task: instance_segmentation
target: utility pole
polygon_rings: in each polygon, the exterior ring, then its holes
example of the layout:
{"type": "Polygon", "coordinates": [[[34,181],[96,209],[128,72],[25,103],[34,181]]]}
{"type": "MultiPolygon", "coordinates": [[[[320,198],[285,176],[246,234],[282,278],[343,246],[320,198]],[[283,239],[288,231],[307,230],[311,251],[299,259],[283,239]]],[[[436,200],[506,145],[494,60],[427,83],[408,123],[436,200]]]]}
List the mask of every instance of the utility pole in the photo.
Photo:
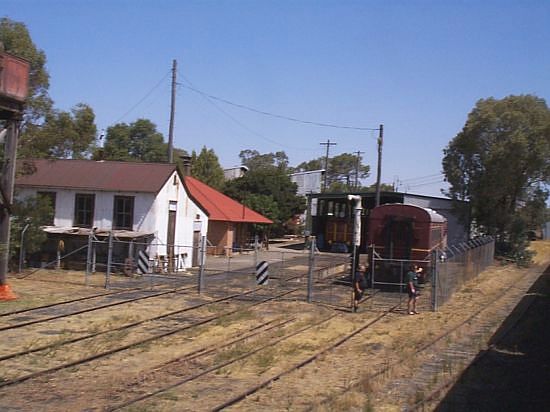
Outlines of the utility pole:
{"type": "Polygon", "coordinates": [[[357,191],[358,185],[359,175],[360,159],[360,155],[366,153],[364,152],[358,151],[354,153],[357,155],[356,169],[355,184],[355,188],[357,191]]]}
{"type": "Polygon", "coordinates": [[[327,180],[328,168],[329,150],[330,146],[334,146],[337,144],[333,142],[330,142],[330,139],[327,139],[327,142],[323,142],[319,144],[322,145],[326,146],[325,165],[325,171],[323,187],[323,192],[325,192],[327,187],[327,180]]]}
{"type": "Polygon", "coordinates": [[[379,206],[380,204],[380,195],[381,173],[382,152],[383,138],[383,124],[380,124],[379,130],[378,147],[378,162],[377,169],[376,192],[376,199],[375,206],[379,206]]]}
{"type": "Polygon", "coordinates": [[[177,62],[174,58],[172,68],[171,100],[171,106],[169,128],[168,151],[168,162],[173,164],[173,138],[174,122],[175,110],[176,88],[176,78],[177,66],[177,62]]]}

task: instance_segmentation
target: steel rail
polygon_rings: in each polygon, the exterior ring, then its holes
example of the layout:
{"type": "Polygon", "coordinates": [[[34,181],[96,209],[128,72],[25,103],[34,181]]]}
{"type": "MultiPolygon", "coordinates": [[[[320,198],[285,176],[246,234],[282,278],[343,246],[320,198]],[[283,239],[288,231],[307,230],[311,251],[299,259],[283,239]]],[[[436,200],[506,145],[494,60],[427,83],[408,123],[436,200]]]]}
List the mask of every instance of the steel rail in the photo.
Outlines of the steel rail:
{"type": "Polygon", "coordinates": [[[193,285],[174,289],[169,291],[158,292],[150,295],[133,298],[127,300],[101,305],[79,310],[66,314],[62,314],[15,324],[0,327],[0,331],[15,329],[31,325],[45,322],[71,316],[111,307],[134,302],[136,301],[143,300],[183,291],[197,288],[193,285]]]}
{"type": "MultiPolygon", "coordinates": [[[[493,307],[495,303],[504,298],[505,298],[508,292],[517,287],[517,282],[507,287],[497,296],[489,302],[482,306],[464,320],[458,323],[415,350],[411,355],[416,355],[432,347],[437,343],[447,337],[460,328],[471,322],[475,318],[481,314],[486,310],[493,307]]],[[[392,362],[389,362],[381,369],[365,377],[365,379],[374,379],[381,375],[386,373],[394,367],[402,363],[402,360],[396,360],[392,362]]],[[[358,387],[362,384],[359,382],[347,387],[344,392],[354,388],[358,387]]],[[[334,395],[324,399],[318,404],[323,405],[333,399],[334,395]]],[[[530,272],[526,272],[519,280],[520,281],[525,280],[530,274],[530,272]]],[[[313,411],[311,407],[306,410],[309,411],[313,411]]]]}
{"type": "Polygon", "coordinates": [[[132,289],[118,290],[113,292],[109,292],[98,294],[67,300],[30,308],[22,309],[10,312],[0,313],[0,317],[2,317],[24,313],[32,311],[37,310],[48,308],[60,305],[68,304],[86,300],[89,300],[100,297],[113,295],[132,291],[143,290],[143,288],[130,288],[132,289]]]}
{"type": "Polygon", "coordinates": [[[341,338],[334,343],[317,352],[311,356],[288,369],[277,374],[250,388],[244,392],[235,396],[227,401],[211,409],[211,411],[219,411],[228,407],[234,405],[244,399],[248,396],[262,389],[282,377],[300,369],[305,366],[313,362],[328,352],[340,346],[355,336],[361,333],[377,322],[381,320],[400,306],[399,304],[384,312],[377,316],[359,328],[341,338]]]}
{"type": "Polygon", "coordinates": [[[104,409],[107,411],[112,412],[146,399],[150,398],[154,396],[199,378],[207,374],[223,368],[231,364],[245,359],[267,348],[275,345],[285,340],[295,336],[307,330],[315,327],[327,322],[337,316],[337,314],[333,314],[326,318],[313,324],[307,325],[287,335],[274,340],[251,351],[237,357],[218,364],[207,368],[200,372],[194,374],[171,384],[131,399],[126,401],[123,403],[104,409]]]}
{"type": "MultiPolygon", "coordinates": [[[[110,329],[89,334],[60,342],[56,342],[42,346],[6,355],[0,356],[0,361],[2,361],[52,348],[55,348],[60,346],[74,343],[110,333],[128,329],[148,322],[154,321],[185,312],[203,307],[215,303],[227,300],[238,295],[229,295],[231,296],[216,299],[212,301],[205,302],[182,309],[176,310],[163,314],[110,329]]],[[[252,293],[258,289],[255,289],[246,293],[252,293]]]]}
{"type": "MultiPolygon", "coordinates": [[[[521,308],[512,321],[507,324],[505,329],[499,331],[497,336],[491,339],[492,343],[485,351],[479,352],[473,361],[470,365],[474,365],[486,357],[490,352],[490,350],[495,349],[498,345],[524,317],[526,313],[538,297],[534,295],[526,295],[526,303],[521,308]]],[[[423,406],[439,397],[443,391],[444,391],[450,386],[457,382],[461,375],[457,375],[451,377],[433,390],[421,400],[416,403],[409,408],[407,408],[407,412],[414,412],[420,410],[423,406]]],[[[543,273],[543,275],[550,274],[550,265],[543,273]]],[[[507,288],[508,291],[511,288],[507,288]]]]}
{"type": "MultiPolygon", "coordinates": [[[[206,324],[219,319],[242,311],[242,307],[234,310],[228,311],[220,315],[212,316],[184,326],[156,335],[106,351],[47,369],[36,372],[13,379],[0,382],[0,388],[17,384],[43,375],[79,365],[123,351],[137,346],[142,344],[147,343],[199,326],[206,324]]],[[[246,309],[278,298],[294,292],[300,289],[293,289],[282,294],[263,299],[250,305],[246,306],[246,309]]],[[[254,292],[261,288],[256,288],[243,293],[233,295],[222,298],[216,301],[208,302],[200,305],[203,306],[221,301],[228,300],[254,292]]]]}

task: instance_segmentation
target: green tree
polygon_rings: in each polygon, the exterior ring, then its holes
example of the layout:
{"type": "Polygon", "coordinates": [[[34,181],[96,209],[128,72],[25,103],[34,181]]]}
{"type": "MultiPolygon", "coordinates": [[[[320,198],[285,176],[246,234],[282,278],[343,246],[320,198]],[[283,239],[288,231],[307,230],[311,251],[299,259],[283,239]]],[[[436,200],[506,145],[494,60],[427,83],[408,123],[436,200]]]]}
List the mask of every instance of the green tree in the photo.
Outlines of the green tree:
{"type": "Polygon", "coordinates": [[[248,167],[250,171],[266,168],[273,167],[273,166],[281,169],[282,170],[286,170],[288,166],[288,157],[283,150],[278,152],[262,154],[255,150],[246,149],[240,152],[239,156],[241,160],[241,164],[248,167]]]}
{"type": "Polygon", "coordinates": [[[95,144],[96,127],[94,123],[95,117],[93,110],[86,104],[78,104],[69,112],[53,110],[53,102],[48,94],[49,84],[49,75],[46,69],[46,56],[44,52],[36,47],[25,25],[5,17],[0,19],[0,39],[6,52],[25,59],[30,63],[29,81],[29,95],[27,99],[21,127],[18,156],[23,158],[27,157],[48,158],[81,158],[89,156],[95,144]]]}
{"type": "Polygon", "coordinates": [[[53,103],[48,94],[49,82],[49,75],[46,69],[46,55],[42,50],[38,49],[32,40],[25,24],[4,17],[0,19],[0,40],[3,44],[6,52],[27,60],[30,64],[29,83],[29,94],[24,115],[22,141],[23,143],[26,136],[25,132],[32,132],[33,127],[42,121],[51,108],[53,103]]]}
{"type": "Polygon", "coordinates": [[[301,213],[305,210],[305,199],[296,195],[297,186],[290,179],[287,173],[276,166],[271,166],[248,171],[243,177],[227,182],[224,191],[225,194],[245,204],[250,204],[252,208],[260,213],[265,214],[273,220],[274,224],[272,230],[276,234],[284,234],[290,220],[294,215],[301,213]],[[261,205],[261,211],[253,208],[261,205]]]}
{"type": "Polygon", "coordinates": [[[194,150],[192,153],[192,166],[191,173],[193,177],[214,188],[220,190],[223,186],[225,182],[223,169],[220,164],[218,158],[213,149],[208,149],[204,145],[198,156],[194,150]]]}
{"type": "Polygon", "coordinates": [[[166,162],[168,157],[167,152],[167,144],[163,142],[163,135],[156,130],[156,125],[147,119],[139,119],[130,124],[122,123],[117,124],[108,128],[106,132],[105,143],[102,151],[104,160],[132,161],[153,162],[166,162]]]}
{"type": "Polygon", "coordinates": [[[10,241],[10,253],[12,261],[18,261],[18,257],[21,249],[21,236],[24,228],[28,225],[24,237],[24,243],[26,255],[34,253],[40,250],[47,238],[47,234],[43,231],[41,227],[49,223],[53,214],[53,208],[48,197],[33,197],[22,200],[16,200],[14,203],[14,211],[11,222],[10,241]]]}
{"type": "MultiPolygon", "coordinates": [[[[370,173],[370,165],[362,165],[362,156],[358,156],[350,153],[344,153],[328,159],[328,167],[326,171],[327,192],[338,192],[356,190],[361,190],[361,179],[367,178],[370,173]]],[[[296,171],[307,171],[325,169],[325,158],[321,157],[307,162],[303,162],[296,167],[296,171]]]]}
{"type": "Polygon", "coordinates": [[[70,158],[77,159],[88,158],[95,149],[96,127],[94,121],[96,116],[90,106],[83,104],[79,104],[69,112],[52,110],[46,115],[44,123],[39,127],[33,128],[33,134],[32,145],[30,140],[27,140],[26,144],[21,146],[20,151],[20,157],[25,158],[70,158]]]}
{"type": "Polygon", "coordinates": [[[492,98],[479,100],[474,108],[469,114],[465,125],[444,150],[443,169],[450,186],[447,195],[453,199],[470,201],[471,215],[482,233],[493,235],[497,238],[497,252],[514,257],[520,260],[527,256],[525,249],[526,244],[522,239],[525,235],[527,224],[519,212],[533,197],[539,191],[547,192],[546,188],[550,177],[550,110],[543,99],[530,95],[508,96],[500,100],[492,98]]]}

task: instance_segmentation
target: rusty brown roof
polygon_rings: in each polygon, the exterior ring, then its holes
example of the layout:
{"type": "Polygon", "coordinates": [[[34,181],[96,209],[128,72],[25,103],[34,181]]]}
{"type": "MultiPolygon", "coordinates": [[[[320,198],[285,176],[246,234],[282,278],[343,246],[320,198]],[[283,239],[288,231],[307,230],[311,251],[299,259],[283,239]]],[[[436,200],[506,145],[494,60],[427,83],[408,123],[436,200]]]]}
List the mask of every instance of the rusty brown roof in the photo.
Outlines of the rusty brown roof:
{"type": "Polygon", "coordinates": [[[145,192],[156,193],[160,190],[176,169],[175,164],[108,161],[78,160],[58,160],[37,159],[33,160],[18,161],[18,170],[23,169],[23,163],[30,163],[31,169],[35,168],[35,172],[31,174],[18,175],[16,182],[16,187],[58,188],[97,191],[112,191],[145,192]]]}

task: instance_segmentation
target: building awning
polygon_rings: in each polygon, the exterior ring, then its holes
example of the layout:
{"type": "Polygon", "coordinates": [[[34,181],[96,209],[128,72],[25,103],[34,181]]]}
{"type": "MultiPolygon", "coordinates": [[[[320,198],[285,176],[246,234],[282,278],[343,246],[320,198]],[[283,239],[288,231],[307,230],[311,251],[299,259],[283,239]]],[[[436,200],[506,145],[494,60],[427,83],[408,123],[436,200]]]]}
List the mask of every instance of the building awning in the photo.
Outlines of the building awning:
{"type": "MultiPolygon", "coordinates": [[[[100,237],[108,237],[110,232],[112,232],[115,238],[134,239],[143,238],[147,237],[154,236],[154,233],[150,232],[143,232],[127,230],[95,230],[94,235],[100,237]]],[[[73,227],[43,226],[42,228],[46,233],[51,234],[67,235],[82,236],[89,236],[92,230],[91,228],[73,227]]]]}

